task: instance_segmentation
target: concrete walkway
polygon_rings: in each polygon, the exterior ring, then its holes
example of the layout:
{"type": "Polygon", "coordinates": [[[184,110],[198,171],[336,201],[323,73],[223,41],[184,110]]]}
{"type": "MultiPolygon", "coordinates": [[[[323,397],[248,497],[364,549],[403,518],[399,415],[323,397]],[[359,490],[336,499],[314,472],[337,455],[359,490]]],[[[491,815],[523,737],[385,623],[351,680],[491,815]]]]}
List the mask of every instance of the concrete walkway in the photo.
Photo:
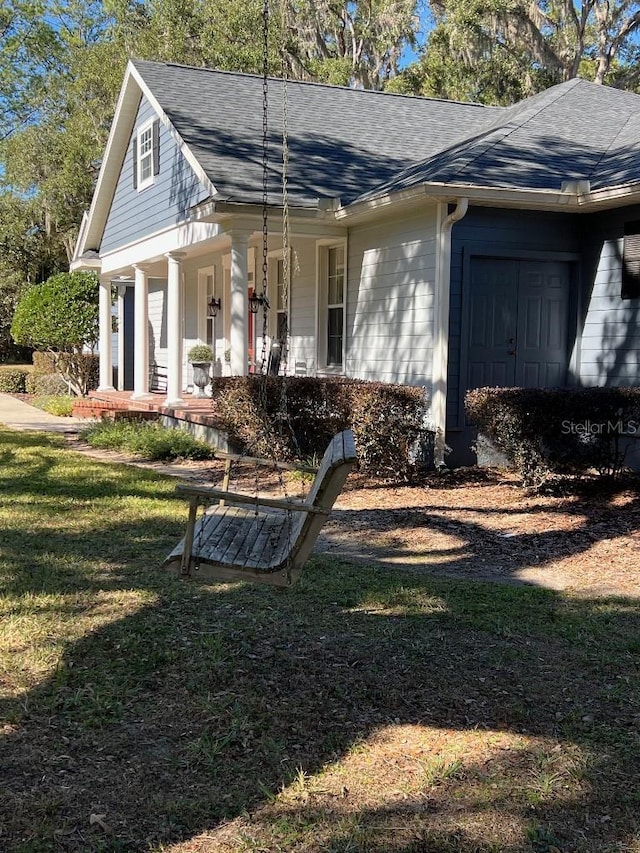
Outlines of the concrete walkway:
{"type": "Polygon", "coordinates": [[[55,416],[27,404],[8,394],[0,393],[0,423],[12,429],[23,431],[41,431],[65,434],[73,434],[77,432],[80,426],[88,424],[85,419],[55,416]]]}

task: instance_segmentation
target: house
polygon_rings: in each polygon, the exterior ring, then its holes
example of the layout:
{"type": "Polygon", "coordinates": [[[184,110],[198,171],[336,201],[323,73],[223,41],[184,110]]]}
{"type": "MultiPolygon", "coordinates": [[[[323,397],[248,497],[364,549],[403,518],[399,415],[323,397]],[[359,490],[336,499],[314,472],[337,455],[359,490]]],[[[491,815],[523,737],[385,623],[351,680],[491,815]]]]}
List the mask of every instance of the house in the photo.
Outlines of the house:
{"type": "Polygon", "coordinates": [[[179,404],[192,382],[186,354],[192,343],[207,342],[214,348],[217,373],[246,374],[273,339],[286,310],[289,323],[288,371],[313,375],[342,375],[425,386],[431,395],[431,421],[453,450],[453,463],[470,462],[473,433],[465,422],[463,400],[466,389],[481,386],[635,385],[640,376],[640,96],[574,78],[506,109],[279,80],[268,82],[268,248],[263,260],[262,78],[165,63],[134,61],[128,65],[90,211],[82,223],[72,268],[96,269],[101,278],[101,389],[112,388],[111,294],[117,286],[120,321],[118,386],[143,399],[149,392],[150,364],[166,368],[167,405],[179,404]],[[281,196],[283,110],[287,119],[290,288],[284,283],[281,196]],[[248,295],[261,292],[264,260],[271,305],[266,330],[249,310],[248,295]],[[211,299],[221,300],[216,318],[206,308],[211,299]]]}

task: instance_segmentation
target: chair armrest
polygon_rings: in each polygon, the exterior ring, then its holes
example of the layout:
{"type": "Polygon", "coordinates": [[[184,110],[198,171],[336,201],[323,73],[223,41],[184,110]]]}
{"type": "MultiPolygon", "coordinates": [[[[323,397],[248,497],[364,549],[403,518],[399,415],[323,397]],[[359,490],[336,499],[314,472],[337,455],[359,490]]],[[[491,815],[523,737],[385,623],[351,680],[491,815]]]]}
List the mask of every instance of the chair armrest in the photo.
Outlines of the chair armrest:
{"type": "Polygon", "coordinates": [[[176,493],[193,498],[203,498],[198,502],[203,503],[211,499],[218,499],[230,504],[275,508],[320,515],[328,515],[327,510],[299,501],[265,497],[231,492],[212,487],[196,486],[185,484],[176,486],[176,493]]]}

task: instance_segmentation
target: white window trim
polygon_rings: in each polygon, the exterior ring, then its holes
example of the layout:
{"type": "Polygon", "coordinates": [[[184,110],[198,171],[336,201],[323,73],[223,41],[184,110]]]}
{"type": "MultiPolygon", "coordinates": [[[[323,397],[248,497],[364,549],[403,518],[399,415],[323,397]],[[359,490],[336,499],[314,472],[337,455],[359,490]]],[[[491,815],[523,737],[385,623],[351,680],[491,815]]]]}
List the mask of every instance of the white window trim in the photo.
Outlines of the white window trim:
{"type": "MultiPolygon", "coordinates": [[[[277,303],[277,265],[279,261],[284,259],[284,253],[282,249],[277,250],[273,250],[268,253],[268,274],[269,298],[270,302],[269,331],[270,343],[276,339],[277,335],[277,316],[278,312],[277,303]]],[[[287,314],[288,326],[288,337],[291,337],[290,319],[291,317],[291,300],[292,276],[290,276],[290,286],[287,295],[287,304],[283,310],[287,314]]],[[[291,271],[291,249],[290,252],[289,268],[291,271]]]]}
{"type": "Polygon", "coordinates": [[[198,337],[199,343],[206,344],[207,338],[207,325],[209,321],[207,310],[208,301],[207,282],[208,277],[211,276],[213,280],[212,285],[212,296],[217,298],[215,268],[214,264],[206,267],[198,269],[198,337]]]}
{"type": "Polygon", "coordinates": [[[136,161],[135,167],[137,171],[137,191],[139,192],[151,186],[155,182],[154,167],[153,132],[154,117],[142,124],[137,130],[136,161]],[[148,152],[142,155],[141,146],[141,138],[146,131],[151,131],[151,146],[148,152]],[[142,164],[143,156],[150,158],[151,169],[149,177],[143,180],[142,177],[142,164]]]}
{"type": "Polygon", "coordinates": [[[347,304],[348,282],[348,263],[347,240],[326,239],[317,241],[316,246],[316,355],[317,371],[319,375],[344,375],[346,371],[347,341],[347,304]],[[328,255],[330,249],[343,247],[344,257],[344,279],[343,294],[342,365],[327,365],[328,335],[328,255]]]}

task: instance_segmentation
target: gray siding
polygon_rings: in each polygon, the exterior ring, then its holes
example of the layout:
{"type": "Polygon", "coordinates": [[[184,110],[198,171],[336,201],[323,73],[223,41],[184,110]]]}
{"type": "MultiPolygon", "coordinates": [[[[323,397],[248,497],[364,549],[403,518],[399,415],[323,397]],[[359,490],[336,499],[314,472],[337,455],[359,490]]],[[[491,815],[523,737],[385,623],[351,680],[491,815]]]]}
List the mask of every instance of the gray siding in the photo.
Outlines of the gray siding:
{"type": "MultiPolygon", "coordinates": [[[[185,220],[190,207],[207,197],[208,192],[200,182],[178,148],[167,128],[160,124],[160,171],[152,185],[140,191],[133,187],[133,163],[131,142],[130,138],[101,243],[100,250],[103,254],[124,246],[185,220]]],[[[145,122],[155,116],[152,106],[143,98],[140,104],[134,127],[134,132],[145,122]]]]}
{"type": "Polygon", "coordinates": [[[497,257],[538,256],[542,259],[546,254],[555,253],[578,254],[581,248],[576,216],[550,213],[482,208],[471,208],[464,219],[454,226],[452,236],[451,285],[447,414],[447,430],[463,428],[464,424],[462,401],[466,388],[466,377],[462,376],[463,343],[462,339],[464,299],[463,295],[464,267],[465,259],[475,254],[497,257]]]}
{"type": "Polygon", "coordinates": [[[346,375],[357,378],[430,386],[432,377],[433,331],[436,243],[436,207],[422,215],[403,221],[394,221],[370,228],[355,228],[350,232],[348,254],[347,337],[346,375]]]}
{"type": "Polygon", "coordinates": [[[623,236],[624,222],[640,220],[640,209],[635,207],[588,217],[583,222],[583,248],[582,333],[579,375],[581,383],[587,386],[630,386],[640,384],[640,299],[621,300],[623,236]]]}

